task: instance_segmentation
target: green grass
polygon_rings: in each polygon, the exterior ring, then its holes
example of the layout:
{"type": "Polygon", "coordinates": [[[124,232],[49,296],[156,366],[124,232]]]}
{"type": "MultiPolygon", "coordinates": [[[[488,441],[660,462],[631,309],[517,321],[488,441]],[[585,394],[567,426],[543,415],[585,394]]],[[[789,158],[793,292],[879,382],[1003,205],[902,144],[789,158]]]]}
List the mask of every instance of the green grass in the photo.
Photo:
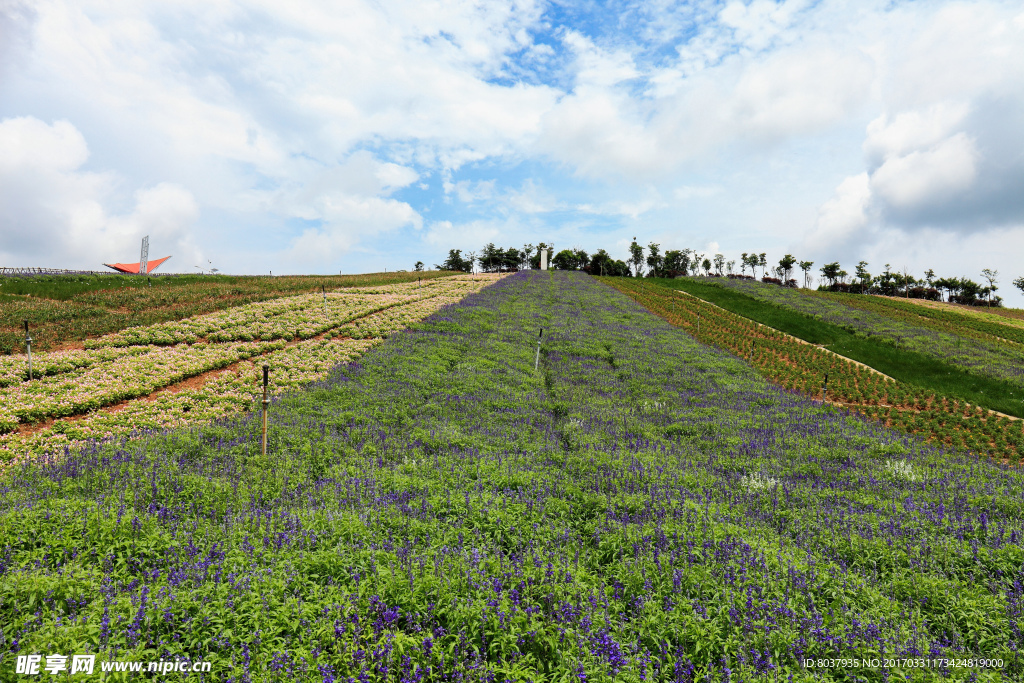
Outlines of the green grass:
{"type": "Polygon", "coordinates": [[[811,343],[821,345],[829,350],[867,365],[900,381],[950,397],[959,398],[983,407],[1019,417],[1024,417],[1024,402],[1020,388],[1008,382],[972,374],[923,354],[890,346],[805,315],[755,299],[744,294],[708,283],[685,280],[651,279],[654,283],[694,295],[730,311],[787,333],[811,343]]]}
{"type": "Polygon", "coordinates": [[[65,301],[81,294],[106,290],[146,287],[180,287],[192,285],[201,282],[235,282],[240,278],[233,276],[206,276],[197,274],[165,275],[147,277],[111,273],[106,274],[57,275],[12,276],[0,277],[0,292],[9,300],[12,295],[37,297],[65,301]]]}
{"type": "Polygon", "coordinates": [[[437,271],[415,273],[411,272],[376,273],[363,275],[293,276],[266,277],[262,276],[212,275],[190,274],[165,274],[147,277],[114,273],[108,274],[10,276],[0,277],[0,296],[10,301],[11,295],[36,297],[64,301],[92,292],[138,288],[179,288],[200,285],[237,285],[249,289],[256,288],[268,291],[292,292],[297,290],[310,289],[324,284],[329,287],[362,286],[371,286],[412,280],[418,277],[429,278],[450,274],[437,271]]]}

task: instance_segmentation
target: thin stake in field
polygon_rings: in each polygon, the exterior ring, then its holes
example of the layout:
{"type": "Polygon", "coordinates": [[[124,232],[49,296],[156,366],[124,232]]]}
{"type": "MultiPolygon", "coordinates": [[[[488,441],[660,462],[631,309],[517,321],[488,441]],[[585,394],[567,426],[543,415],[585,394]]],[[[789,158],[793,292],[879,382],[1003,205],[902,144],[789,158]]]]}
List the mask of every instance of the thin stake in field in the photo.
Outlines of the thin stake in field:
{"type": "Polygon", "coordinates": [[[33,380],[31,348],[32,339],[30,335],[28,321],[24,320],[25,339],[27,352],[28,376],[29,381],[33,380]]]}
{"type": "Polygon", "coordinates": [[[824,377],[823,386],[822,393],[823,391],[822,397],[822,401],[825,402],[827,398],[827,391],[828,373],[825,373],[824,377]]]}
{"type": "Polygon", "coordinates": [[[541,347],[541,340],[543,333],[543,328],[540,329],[538,337],[536,353],[535,358],[535,373],[538,369],[539,365],[539,355],[541,347]]]}
{"type": "Polygon", "coordinates": [[[262,411],[262,445],[261,452],[263,456],[266,456],[267,450],[268,407],[270,402],[268,395],[269,365],[262,365],[263,375],[263,388],[262,411]]]}

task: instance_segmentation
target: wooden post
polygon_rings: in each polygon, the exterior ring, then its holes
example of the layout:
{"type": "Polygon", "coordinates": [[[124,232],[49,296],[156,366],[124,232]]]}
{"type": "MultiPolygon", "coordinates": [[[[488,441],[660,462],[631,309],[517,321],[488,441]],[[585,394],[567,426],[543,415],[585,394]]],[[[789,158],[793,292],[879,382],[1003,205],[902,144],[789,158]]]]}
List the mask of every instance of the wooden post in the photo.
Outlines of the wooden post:
{"type": "Polygon", "coordinates": [[[28,372],[28,378],[31,382],[33,378],[31,348],[32,339],[29,332],[28,320],[24,320],[25,339],[27,352],[28,372]]]}
{"type": "Polygon", "coordinates": [[[541,338],[543,334],[543,328],[540,328],[537,345],[535,360],[535,373],[539,366],[539,354],[541,346],[541,338]]]}
{"type": "Polygon", "coordinates": [[[823,402],[825,402],[826,401],[827,389],[828,373],[826,372],[824,376],[823,389],[823,402]]]}
{"type": "Polygon", "coordinates": [[[267,450],[268,407],[270,402],[268,396],[269,365],[262,365],[263,375],[263,388],[262,411],[262,447],[261,452],[263,456],[266,456],[267,450]]]}

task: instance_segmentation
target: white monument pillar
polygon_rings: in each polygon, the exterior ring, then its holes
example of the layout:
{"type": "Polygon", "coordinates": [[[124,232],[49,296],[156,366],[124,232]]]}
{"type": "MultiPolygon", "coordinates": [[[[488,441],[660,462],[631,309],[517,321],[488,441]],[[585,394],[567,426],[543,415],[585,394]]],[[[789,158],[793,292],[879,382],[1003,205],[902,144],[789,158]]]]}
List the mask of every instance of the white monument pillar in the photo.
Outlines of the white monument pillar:
{"type": "Polygon", "coordinates": [[[540,270],[547,270],[547,261],[548,249],[542,249],[540,255],[540,270]]]}

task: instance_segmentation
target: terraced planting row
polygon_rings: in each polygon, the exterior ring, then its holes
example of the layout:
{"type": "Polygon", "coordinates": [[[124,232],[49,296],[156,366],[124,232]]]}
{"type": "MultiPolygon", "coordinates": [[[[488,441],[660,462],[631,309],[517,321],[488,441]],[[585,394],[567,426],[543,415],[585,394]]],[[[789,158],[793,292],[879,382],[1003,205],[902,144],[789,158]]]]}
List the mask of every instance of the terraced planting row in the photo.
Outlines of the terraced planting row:
{"type": "Polygon", "coordinates": [[[930,309],[872,296],[836,294],[786,288],[764,283],[742,280],[699,278],[699,282],[740,292],[756,299],[801,313],[867,336],[875,343],[882,343],[915,351],[975,374],[1010,381],[1024,388],[1024,332],[1012,325],[976,322],[969,315],[940,312],[929,313],[930,309]]]}
{"type": "Polygon", "coordinates": [[[815,294],[829,298],[833,298],[852,308],[877,311],[893,319],[910,321],[915,324],[968,337],[984,340],[1008,340],[1024,345],[1024,325],[1020,319],[995,315],[985,309],[960,310],[948,304],[890,297],[856,295],[825,292],[815,294]]]}
{"type": "Polygon", "coordinates": [[[457,281],[449,278],[423,286],[406,287],[405,291],[391,294],[366,293],[362,294],[340,293],[302,295],[242,306],[203,316],[153,325],[128,328],[118,333],[85,341],[86,349],[153,344],[168,345],[205,341],[220,342],[289,339],[308,339],[333,329],[344,323],[392,308],[406,306],[441,295],[456,295],[461,289],[457,281]]]}
{"type": "Polygon", "coordinates": [[[355,293],[327,294],[326,316],[323,307],[324,295],[306,295],[252,304],[192,319],[129,329],[90,341],[88,349],[37,354],[33,357],[33,381],[28,381],[26,356],[6,356],[0,366],[5,385],[0,390],[0,431],[13,432],[21,427],[69,416],[83,417],[0,436],[0,461],[11,462],[83,440],[127,435],[132,432],[224,416],[250,407],[259,381],[255,359],[272,365],[274,387],[282,390],[323,375],[333,365],[353,358],[370,345],[351,338],[375,342],[493,282],[496,276],[459,276],[422,284],[412,282],[380,289],[368,288],[355,293]],[[96,409],[139,398],[192,377],[229,367],[230,373],[154,400],[139,400],[112,413],[96,409]]]}
{"type": "Polygon", "coordinates": [[[109,274],[73,276],[65,275],[0,277],[0,355],[25,352],[23,320],[29,320],[35,351],[60,350],[68,345],[130,327],[179,320],[262,301],[320,291],[323,286],[328,292],[422,281],[447,277],[452,273],[432,271],[325,276],[243,277],[230,276],[168,275],[145,278],[109,274]]]}
{"type": "Polygon", "coordinates": [[[957,400],[892,380],[863,366],[736,315],[695,297],[642,281],[624,280],[607,280],[648,309],[681,327],[701,341],[727,350],[747,360],[766,377],[786,388],[820,400],[827,390],[827,399],[907,432],[919,435],[939,445],[968,449],[1015,462],[1024,460],[1024,422],[1010,420],[957,400]]]}
{"type": "Polygon", "coordinates": [[[7,472],[0,491],[0,667],[29,652],[94,652],[102,660],[188,657],[213,662],[210,681],[752,681],[1011,680],[1022,675],[1024,474],[959,451],[945,451],[771,385],[738,358],[706,345],[583,274],[526,272],[513,275],[389,339],[311,388],[282,397],[272,408],[268,457],[260,456],[257,416],[76,452],[56,462],[7,472]],[[991,668],[805,667],[806,658],[947,658],[971,655],[993,661],[991,668]],[[538,327],[544,327],[539,369],[534,372],[538,327]]]}

